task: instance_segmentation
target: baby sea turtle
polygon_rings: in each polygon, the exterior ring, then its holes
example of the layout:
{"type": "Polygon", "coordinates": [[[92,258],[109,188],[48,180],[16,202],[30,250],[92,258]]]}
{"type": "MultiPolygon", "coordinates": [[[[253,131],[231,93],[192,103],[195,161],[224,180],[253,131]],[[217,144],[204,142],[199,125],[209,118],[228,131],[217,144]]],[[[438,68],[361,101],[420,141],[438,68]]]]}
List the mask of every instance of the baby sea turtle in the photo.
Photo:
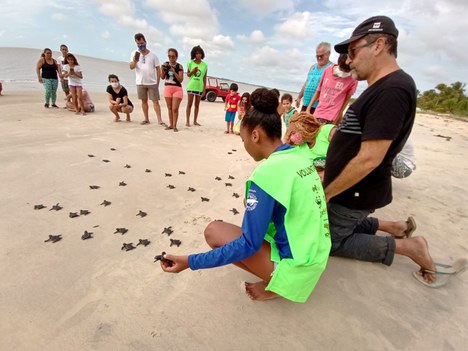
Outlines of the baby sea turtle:
{"type": "Polygon", "coordinates": [[[91,213],[89,210],[83,209],[81,210],[80,211],[80,215],[84,215],[85,216],[91,213]]]}
{"type": "Polygon", "coordinates": [[[42,204],[38,204],[40,205],[34,205],[34,210],[39,210],[47,207],[42,204]]]}
{"type": "Polygon", "coordinates": [[[179,171],[179,175],[184,175],[187,174],[183,171],[179,171]]]}
{"type": "Polygon", "coordinates": [[[116,149],[114,148],[110,148],[111,151],[116,151],[116,149]]]}
{"type": "Polygon", "coordinates": [[[228,179],[235,179],[235,177],[234,177],[230,175],[229,175],[228,179]]]}
{"type": "Polygon", "coordinates": [[[131,168],[131,165],[127,164],[123,167],[126,168],[131,168]]]}
{"type": "Polygon", "coordinates": [[[236,149],[232,149],[233,152],[236,152],[238,150],[236,149]]]}
{"type": "Polygon", "coordinates": [[[43,242],[49,242],[49,241],[53,243],[54,243],[61,240],[62,238],[62,236],[60,235],[49,235],[49,238],[43,242]]]}
{"type": "Polygon", "coordinates": [[[106,207],[110,205],[112,203],[109,201],[105,200],[99,205],[102,205],[106,207]]]}
{"type": "Polygon", "coordinates": [[[58,202],[55,206],[54,204],[49,211],[53,210],[58,211],[64,208],[60,206],[58,202]]]}
{"type": "Polygon", "coordinates": [[[238,210],[234,208],[233,207],[230,211],[235,215],[239,214],[238,210]]]}
{"type": "Polygon", "coordinates": [[[180,246],[182,242],[180,240],[174,239],[170,239],[170,247],[172,247],[174,245],[178,247],[180,246]]]}
{"type": "Polygon", "coordinates": [[[147,213],[143,211],[139,210],[139,212],[135,215],[138,216],[139,216],[143,218],[143,217],[147,216],[147,213]]]}
{"type": "Polygon", "coordinates": [[[93,190],[101,188],[99,187],[101,186],[94,185],[90,185],[89,188],[93,190]]]}
{"type": "Polygon", "coordinates": [[[88,232],[85,230],[83,235],[81,237],[82,240],[84,240],[88,239],[93,238],[92,234],[93,234],[92,232],[88,232]]]}
{"type": "Polygon", "coordinates": [[[232,152],[227,152],[227,154],[232,154],[232,152]]]}
{"type": "Polygon", "coordinates": [[[210,199],[205,197],[201,197],[201,201],[204,202],[209,202],[210,200],[210,199]]]}
{"type": "Polygon", "coordinates": [[[225,186],[228,187],[232,187],[232,183],[225,183],[225,186]]]}
{"type": "Polygon", "coordinates": [[[121,249],[122,250],[128,251],[132,250],[136,248],[133,244],[134,243],[123,243],[123,245],[121,249]]]}
{"type": "Polygon", "coordinates": [[[237,193],[233,193],[232,196],[236,198],[239,198],[241,196],[237,193]]]}
{"type": "Polygon", "coordinates": [[[215,180],[219,181],[223,179],[218,176],[214,178],[216,179],[215,180]]]}
{"type": "Polygon", "coordinates": [[[155,261],[153,262],[161,261],[166,263],[170,265],[171,267],[174,263],[174,262],[170,260],[165,258],[164,256],[166,253],[167,252],[163,252],[159,255],[157,255],[154,257],[155,261]]]}
{"type": "Polygon", "coordinates": [[[110,160],[105,159],[103,160],[102,161],[102,162],[107,163],[111,162],[110,161],[110,160]]]}
{"type": "Polygon", "coordinates": [[[139,239],[139,243],[135,246],[141,245],[145,246],[145,247],[150,244],[150,241],[146,239],[139,239]]]}
{"type": "Polygon", "coordinates": [[[172,226],[168,226],[170,227],[165,227],[163,231],[162,230],[161,234],[167,234],[169,237],[173,232],[172,226]]]}
{"type": "Polygon", "coordinates": [[[94,157],[96,157],[92,154],[88,154],[87,156],[91,158],[94,157]]]}
{"type": "Polygon", "coordinates": [[[171,177],[172,175],[173,174],[167,173],[165,173],[165,177],[171,177]]]}
{"type": "Polygon", "coordinates": [[[123,235],[128,232],[128,229],[126,228],[116,228],[116,232],[115,230],[114,234],[119,233],[123,235]]]}
{"type": "Polygon", "coordinates": [[[74,218],[79,217],[79,214],[76,212],[70,212],[69,215],[70,218],[74,218]]]}
{"type": "Polygon", "coordinates": [[[125,186],[128,184],[123,181],[121,181],[120,183],[119,181],[119,186],[125,186]]]}
{"type": "Polygon", "coordinates": [[[152,172],[151,169],[146,169],[145,172],[147,173],[151,173],[152,172]]]}
{"type": "Polygon", "coordinates": [[[170,184],[166,187],[170,189],[175,189],[175,186],[170,184]]]}
{"type": "Polygon", "coordinates": [[[193,188],[191,187],[189,187],[187,191],[193,192],[197,191],[193,188]]]}

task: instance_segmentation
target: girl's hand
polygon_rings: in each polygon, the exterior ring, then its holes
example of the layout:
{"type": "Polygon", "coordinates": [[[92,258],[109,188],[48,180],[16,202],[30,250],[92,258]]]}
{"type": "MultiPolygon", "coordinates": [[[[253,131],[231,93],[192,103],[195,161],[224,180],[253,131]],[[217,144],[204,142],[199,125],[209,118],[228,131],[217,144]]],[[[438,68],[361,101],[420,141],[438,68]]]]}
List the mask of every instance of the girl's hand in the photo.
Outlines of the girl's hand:
{"type": "Polygon", "coordinates": [[[177,256],[169,254],[165,254],[164,257],[168,260],[172,261],[173,262],[162,261],[161,259],[161,267],[165,272],[174,273],[178,273],[188,268],[189,267],[188,262],[188,256],[177,256]]]}
{"type": "Polygon", "coordinates": [[[43,82],[42,77],[38,77],[38,82],[42,84],[43,82]]]}

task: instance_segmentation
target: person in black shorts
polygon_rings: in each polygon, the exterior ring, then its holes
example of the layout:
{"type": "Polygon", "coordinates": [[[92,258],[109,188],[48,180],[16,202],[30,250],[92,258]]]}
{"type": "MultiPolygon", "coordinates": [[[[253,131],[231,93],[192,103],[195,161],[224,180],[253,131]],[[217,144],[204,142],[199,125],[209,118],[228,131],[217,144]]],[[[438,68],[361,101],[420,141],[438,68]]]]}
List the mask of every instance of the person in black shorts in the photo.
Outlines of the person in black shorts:
{"type": "Polygon", "coordinates": [[[400,152],[409,136],[414,122],[416,106],[416,88],[413,79],[399,67],[396,60],[398,31],[391,19],[384,16],[376,16],[366,20],[355,29],[350,39],[334,46],[338,53],[348,53],[347,63],[351,68],[354,80],[367,80],[368,87],[348,109],[331,142],[327,156],[327,165],[324,178],[324,187],[328,205],[328,210],[332,242],[331,255],[341,256],[391,265],[395,253],[409,257],[421,267],[420,272],[414,272],[419,281],[431,287],[441,286],[445,279],[436,278],[434,262],[429,253],[427,241],[421,236],[410,237],[416,228],[414,218],[394,222],[384,221],[368,216],[376,209],[385,206],[392,202],[391,171],[392,160],[400,152]],[[385,231],[392,236],[375,236],[377,230],[385,231]]]}

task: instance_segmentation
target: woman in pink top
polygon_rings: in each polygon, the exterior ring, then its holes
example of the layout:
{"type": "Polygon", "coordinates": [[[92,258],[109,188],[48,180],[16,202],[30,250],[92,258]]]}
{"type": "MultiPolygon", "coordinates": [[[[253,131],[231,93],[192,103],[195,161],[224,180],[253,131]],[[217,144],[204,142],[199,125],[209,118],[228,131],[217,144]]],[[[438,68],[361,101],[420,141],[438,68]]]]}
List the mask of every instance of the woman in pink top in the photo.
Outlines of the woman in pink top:
{"type": "MultiPolygon", "coordinates": [[[[344,111],[350,99],[356,90],[358,82],[351,77],[350,67],[346,64],[347,54],[340,54],[337,64],[329,66],[324,72],[318,87],[309,105],[310,107],[319,99],[319,103],[313,115],[315,116],[317,120],[323,123],[328,123],[339,124],[344,111]]],[[[307,113],[310,113],[308,108],[307,113]]]]}

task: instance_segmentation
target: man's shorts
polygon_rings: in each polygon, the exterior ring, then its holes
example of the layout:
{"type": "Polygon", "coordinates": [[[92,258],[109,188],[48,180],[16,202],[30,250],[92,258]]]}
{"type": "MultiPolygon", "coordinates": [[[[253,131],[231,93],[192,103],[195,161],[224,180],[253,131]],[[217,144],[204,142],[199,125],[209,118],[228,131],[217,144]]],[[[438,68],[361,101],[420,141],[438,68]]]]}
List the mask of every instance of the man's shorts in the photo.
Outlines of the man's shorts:
{"type": "Polygon", "coordinates": [[[227,122],[234,122],[236,113],[236,111],[226,111],[225,120],[227,122]]]}
{"type": "Polygon", "coordinates": [[[61,79],[61,84],[62,90],[66,93],[70,92],[69,91],[68,79],[67,81],[67,79],[63,79],[62,81],[61,79]]]}
{"type": "Polygon", "coordinates": [[[152,101],[160,100],[158,85],[154,84],[152,85],[137,85],[137,93],[138,99],[142,100],[146,100],[148,99],[152,101]]]}

